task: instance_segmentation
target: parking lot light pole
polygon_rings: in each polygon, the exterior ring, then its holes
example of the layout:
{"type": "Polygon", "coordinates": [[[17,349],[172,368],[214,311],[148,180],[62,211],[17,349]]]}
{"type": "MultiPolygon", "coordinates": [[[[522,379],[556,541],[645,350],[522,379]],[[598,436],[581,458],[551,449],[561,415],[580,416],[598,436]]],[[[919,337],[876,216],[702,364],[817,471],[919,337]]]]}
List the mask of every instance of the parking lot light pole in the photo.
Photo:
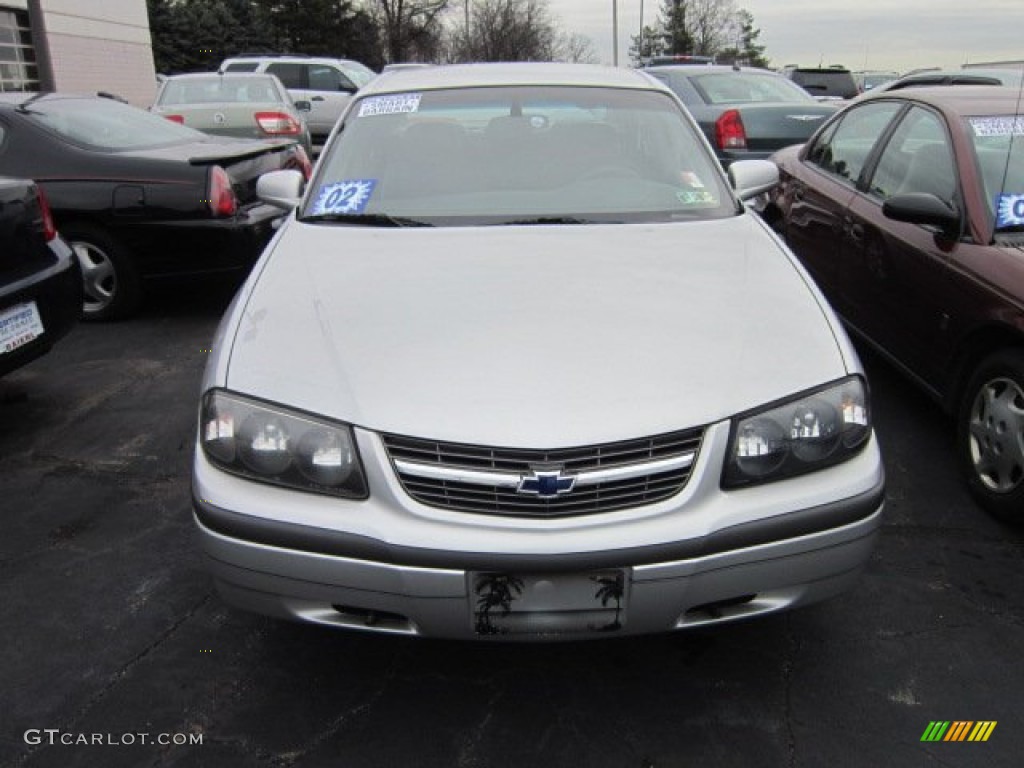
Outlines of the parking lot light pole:
{"type": "Polygon", "coordinates": [[[617,0],[612,0],[613,44],[613,66],[618,67],[618,35],[617,12],[617,0]]]}

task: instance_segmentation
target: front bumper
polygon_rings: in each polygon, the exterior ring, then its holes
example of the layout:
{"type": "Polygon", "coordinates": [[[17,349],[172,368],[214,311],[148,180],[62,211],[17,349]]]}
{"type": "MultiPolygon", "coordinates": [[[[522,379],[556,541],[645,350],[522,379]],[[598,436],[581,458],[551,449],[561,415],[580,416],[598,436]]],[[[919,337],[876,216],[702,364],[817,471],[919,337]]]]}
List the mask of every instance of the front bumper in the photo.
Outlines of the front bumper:
{"type": "Polygon", "coordinates": [[[850,589],[871,553],[881,520],[885,484],[875,440],[853,459],[829,470],[755,489],[721,492],[717,476],[728,433],[727,424],[709,428],[692,482],[676,497],[646,508],[557,521],[496,520],[426,508],[403,495],[375,434],[356,431],[371,486],[369,501],[340,503],[355,509],[347,524],[331,525],[335,500],[259,485],[257,491],[265,507],[246,497],[255,483],[219,472],[198,451],[193,486],[195,515],[204,551],[221,596],[232,605],[272,616],[362,630],[446,638],[540,640],[648,634],[734,620],[812,603],[850,589]],[[521,588],[507,615],[498,609],[493,633],[480,630],[481,578],[513,579],[521,588]],[[611,578],[621,581],[614,598],[598,590],[611,578]]]}

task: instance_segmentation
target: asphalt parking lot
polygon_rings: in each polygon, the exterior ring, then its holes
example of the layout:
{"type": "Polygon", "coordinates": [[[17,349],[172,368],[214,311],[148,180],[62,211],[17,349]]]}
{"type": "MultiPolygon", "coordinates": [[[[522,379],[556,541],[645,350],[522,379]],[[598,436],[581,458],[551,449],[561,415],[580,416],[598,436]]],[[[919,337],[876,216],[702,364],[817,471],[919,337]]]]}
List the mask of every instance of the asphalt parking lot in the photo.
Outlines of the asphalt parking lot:
{"type": "Polygon", "coordinates": [[[477,645],[360,635],[280,622],[235,611],[219,603],[203,570],[190,515],[189,472],[198,384],[210,337],[232,288],[164,292],[153,297],[141,317],[126,323],[81,325],[48,356],[0,380],[0,498],[4,527],[0,542],[0,631],[5,641],[0,676],[0,766],[83,766],[547,766],[649,768],[685,766],[1013,766],[1024,752],[1024,664],[1024,534],[994,523],[973,505],[955,474],[948,431],[939,411],[879,360],[866,356],[888,476],[887,518],[877,550],[856,591],[824,604],[756,621],[672,636],[558,645],[477,645]],[[986,742],[922,742],[932,721],[996,722],[986,742]]]}

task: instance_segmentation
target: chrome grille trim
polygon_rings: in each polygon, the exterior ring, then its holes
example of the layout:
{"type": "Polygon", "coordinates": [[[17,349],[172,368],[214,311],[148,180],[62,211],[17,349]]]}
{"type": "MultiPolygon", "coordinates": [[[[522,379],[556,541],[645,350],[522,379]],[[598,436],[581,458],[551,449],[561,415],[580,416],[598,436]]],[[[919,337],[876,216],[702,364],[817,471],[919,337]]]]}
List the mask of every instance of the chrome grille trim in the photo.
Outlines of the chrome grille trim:
{"type": "MultiPolygon", "coordinates": [[[[498,472],[486,472],[463,468],[425,464],[396,459],[394,463],[400,475],[404,476],[504,488],[517,488],[525,475],[520,473],[498,472]]],[[[662,472],[689,468],[695,459],[696,451],[691,451],[677,457],[650,462],[627,465],[605,469],[581,472],[574,475],[576,488],[610,481],[632,479],[662,472]]]]}
{"type": "Polygon", "coordinates": [[[704,430],[694,429],[650,437],[591,446],[544,450],[501,448],[441,442],[386,434],[380,435],[402,486],[410,496],[421,503],[453,511],[504,516],[551,517],[592,514],[652,504],[675,495],[685,487],[698,456],[704,430]],[[548,468],[576,481],[570,492],[541,496],[518,492],[524,479],[548,468]]]}

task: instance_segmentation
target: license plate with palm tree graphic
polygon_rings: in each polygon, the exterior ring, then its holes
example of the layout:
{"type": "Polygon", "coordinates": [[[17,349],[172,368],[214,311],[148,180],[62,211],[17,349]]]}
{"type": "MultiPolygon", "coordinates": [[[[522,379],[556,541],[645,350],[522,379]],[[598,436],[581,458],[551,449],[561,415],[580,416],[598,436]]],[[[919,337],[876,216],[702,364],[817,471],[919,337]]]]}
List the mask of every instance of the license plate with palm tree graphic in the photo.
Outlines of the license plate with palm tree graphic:
{"type": "Polygon", "coordinates": [[[474,631],[480,635],[536,635],[599,632],[613,632],[622,628],[626,614],[626,580],[623,571],[611,570],[599,572],[576,574],[535,574],[469,573],[474,631]]]}

